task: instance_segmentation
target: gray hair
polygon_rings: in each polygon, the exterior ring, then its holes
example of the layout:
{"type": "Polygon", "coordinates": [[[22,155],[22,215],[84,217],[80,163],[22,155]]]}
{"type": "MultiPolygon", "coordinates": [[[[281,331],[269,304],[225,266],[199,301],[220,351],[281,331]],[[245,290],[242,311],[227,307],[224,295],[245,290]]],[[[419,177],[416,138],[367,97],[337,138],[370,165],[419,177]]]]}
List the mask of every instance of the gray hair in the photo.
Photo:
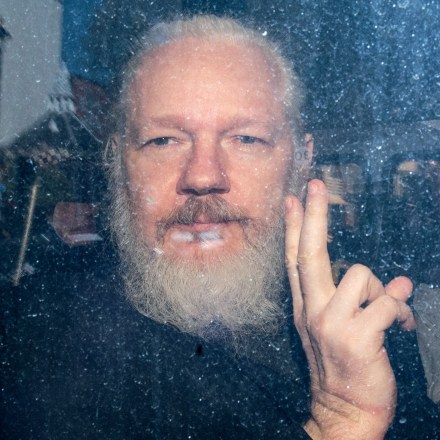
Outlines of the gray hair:
{"type": "Polygon", "coordinates": [[[301,132],[301,123],[300,110],[302,102],[302,89],[301,84],[290,62],[283,54],[279,46],[257,31],[242,25],[237,20],[209,15],[200,15],[190,18],[185,18],[169,22],[158,23],[132,45],[132,56],[121,73],[120,80],[121,86],[116,108],[116,129],[121,136],[125,133],[127,124],[129,90],[137,70],[149,52],[159,47],[188,38],[193,38],[205,41],[221,41],[237,45],[248,45],[260,48],[271,64],[279,69],[281,80],[280,88],[282,93],[282,101],[285,108],[287,117],[291,126],[294,144],[299,146],[298,137],[301,132]]]}
{"type": "Polygon", "coordinates": [[[293,161],[293,168],[288,179],[287,185],[289,192],[301,197],[304,196],[306,178],[310,161],[303,137],[302,126],[300,111],[303,99],[301,83],[295,72],[291,63],[282,53],[281,48],[262,34],[250,28],[244,26],[237,20],[208,15],[199,15],[194,17],[159,23],[154,26],[145,34],[134,42],[130,51],[132,56],[121,72],[119,80],[120,85],[114,113],[114,124],[115,130],[104,152],[104,164],[107,169],[110,183],[115,184],[120,184],[121,180],[116,180],[115,172],[120,168],[124,169],[123,161],[124,139],[128,124],[130,88],[139,67],[151,51],[159,47],[188,38],[193,38],[214,43],[221,41],[236,45],[246,45],[259,48],[269,61],[280,72],[280,90],[286,116],[291,129],[292,147],[295,151],[293,161]]]}

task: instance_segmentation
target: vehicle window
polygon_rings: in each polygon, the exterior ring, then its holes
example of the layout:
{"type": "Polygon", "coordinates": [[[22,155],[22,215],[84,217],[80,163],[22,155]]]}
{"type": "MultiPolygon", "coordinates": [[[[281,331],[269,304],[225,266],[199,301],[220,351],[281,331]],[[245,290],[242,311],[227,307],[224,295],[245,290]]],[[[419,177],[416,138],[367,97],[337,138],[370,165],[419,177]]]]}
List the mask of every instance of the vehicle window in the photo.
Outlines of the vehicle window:
{"type": "Polygon", "coordinates": [[[439,226],[439,162],[436,154],[428,158],[422,158],[406,160],[399,157],[394,166],[390,183],[390,192],[387,206],[385,212],[385,229],[384,234],[388,235],[387,241],[389,253],[386,257],[393,273],[400,271],[409,275],[416,281],[431,284],[438,284],[437,270],[439,258],[439,247],[437,239],[437,233],[439,226]]]}
{"type": "MultiPolygon", "coordinates": [[[[248,401],[247,389],[258,389],[264,400],[276,401],[277,423],[290,429],[290,413],[306,414],[310,398],[308,365],[294,323],[284,247],[260,262],[266,269],[276,254],[280,262],[279,281],[255,275],[253,248],[267,248],[271,238],[254,245],[254,235],[246,233],[246,259],[228,261],[228,276],[218,260],[210,260],[209,277],[195,265],[181,264],[187,254],[161,260],[168,229],[178,225],[170,252],[184,245],[223,250],[221,227],[257,225],[286,210],[284,203],[276,206],[277,190],[260,203],[260,196],[273,184],[277,173],[287,173],[284,160],[274,167],[274,140],[291,122],[301,133],[292,142],[302,155],[305,139],[313,139],[314,149],[305,180],[322,179],[329,192],[327,243],[335,289],[354,264],[366,265],[385,286],[397,276],[410,277],[415,291],[407,300],[418,321],[418,333],[404,331],[396,321],[386,332],[384,346],[395,374],[399,403],[389,439],[415,438],[424,420],[430,434],[440,419],[440,189],[440,3],[436,0],[353,1],[301,0],[40,0],[32,2],[0,0],[0,261],[1,321],[0,348],[5,350],[0,386],[5,382],[5,419],[19,438],[30,438],[42,426],[42,438],[58,438],[59,419],[68,420],[59,436],[83,437],[75,431],[83,418],[92,430],[84,438],[98,436],[115,425],[115,438],[143,438],[146,415],[136,409],[145,407],[160,414],[153,428],[185,426],[190,430],[217,414],[211,403],[230,411],[225,420],[234,422],[234,438],[246,438],[247,421],[214,396],[218,380],[236,365],[245,377],[238,392],[231,379],[221,390],[240,409],[252,403],[258,415],[260,402],[248,401]],[[301,104],[300,114],[277,122],[271,130],[224,126],[216,139],[231,135],[227,144],[240,161],[236,167],[249,180],[238,192],[252,201],[242,211],[232,209],[218,220],[203,206],[194,216],[176,214],[181,200],[205,197],[204,189],[170,183],[187,165],[188,143],[201,140],[184,126],[192,117],[171,118],[150,136],[150,124],[128,122],[127,115],[139,117],[147,106],[132,104],[144,96],[138,90],[120,104],[121,72],[143,34],[158,22],[206,13],[236,18],[250,25],[264,38],[274,39],[295,69],[301,87],[273,100],[284,109],[291,93],[301,104]],[[193,314],[185,333],[165,314],[181,300],[155,299],[167,330],[139,325],[138,304],[152,292],[162,292],[155,283],[159,270],[173,278],[165,287],[183,287],[190,298],[196,284],[204,287],[199,303],[211,292],[216,302],[227,291],[260,284],[286,295],[276,311],[290,322],[267,330],[261,338],[246,327],[247,346],[215,320],[227,318],[239,295],[230,295],[223,313],[183,302],[182,310],[193,314]],[[200,409],[200,420],[180,421],[189,405],[180,396],[172,402],[161,394],[162,385],[172,393],[180,391],[200,409]],[[241,346],[226,367],[216,343],[241,346]],[[185,367],[173,370],[175,344],[179,349],[191,345],[191,354],[178,352],[185,367]],[[205,324],[206,333],[191,333],[203,312],[214,315],[205,324]],[[282,406],[299,387],[304,399],[282,406]],[[139,271],[129,279],[125,258],[139,271]],[[150,191],[141,187],[154,179],[161,182],[150,191]],[[186,410],[159,412],[175,404],[186,410]],[[143,232],[142,238],[132,239],[136,226],[143,232]],[[223,279],[228,288],[210,288],[223,279]],[[161,378],[148,383],[151,370],[161,378]],[[173,166],[167,168],[160,159],[166,156],[173,166]],[[207,362],[211,349],[219,359],[207,362]],[[254,223],[252,211],[261,215],[254,223]],[[248,355],[249,365],[239,363],[248,355]],[[117,228],[127,233],[121,239],[117,228]],[[208,340],[212,332],[219,340],[208,340]],[[143,270],[148,265],[158,272],[143,270]],[[254,370],[253,361],[263,368],[254,370]]],[[[169,87],[167,99],[150,99],[151,107],[197,108],[193,96],[182,106],[180,92],[169,87]]],[[[242,96],[264,96],[265,85],[279,86],[271,61],[265,65],[272,76],[261,88],[241,87],[242,96]]],[[[213,191],[219,200],[228,199],[229,181],[221,169],[213,191]]],[[[214,103],[237,78],[229,75],[224,82],[218,80],[209,99],[214,103]]],[[[167,72],[180,63],[177,56],[170,64],[155,60],[165,71],[155,79],[160,85],[167,72]]],[[[219,68],[252,67],[244,57],[219,68]]],[[[284,243],[284,217],[280,218],[278,236],[272,242],[284,243]]],[[[267,304],[253,296],[240,310],[245,314],[253,303],[267,304]]],[[[176,85],[187,72],[186,65],[173,77],[176,85]]],[[[370,304],[366,300],[356,309],[361,315],[370,304]]],[[[229,166],[226,148],[217,154],[229,166]]],[[[257,427],[279,426],[265,419],[257,427]]],[[[217,116],[210,107],[202,116],[217,116]]],[[[223,433],[205,438],[228,438],[223,433]]]]}
{"type": "Polygon", "coordinates": [[[317,178],[324,181],[329,191],[329,209],[328,220],[329,224],[328,241],[332,260],[334,280],[338,281],[350,266],[361,259],[361,249],[360,242],[363,238],[361,232],[365,221],[367,178],[360,165],[354,162],[347,163],[317,163],[311,173],[311,178],[317,178]]]}

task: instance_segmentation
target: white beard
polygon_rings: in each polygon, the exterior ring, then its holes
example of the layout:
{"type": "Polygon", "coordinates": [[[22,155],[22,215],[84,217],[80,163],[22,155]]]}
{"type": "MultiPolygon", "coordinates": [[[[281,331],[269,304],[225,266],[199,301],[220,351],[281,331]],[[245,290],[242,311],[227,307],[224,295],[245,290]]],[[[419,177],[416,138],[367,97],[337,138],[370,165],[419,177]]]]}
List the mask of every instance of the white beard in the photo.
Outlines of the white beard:
{"type": "MultiPolygon", "coordinates": [[[[171,261],[163,254],[158,253],[148,247],[139,238],[139,232],[125,184],[114,185],[112,196],[112,228],[121,254],[121,267],[126,289],[126,295],[139,312],[161,323],[170,324],[185,332],[210,340],[224,339],[232,341],[234,345],[243,344],[249,335],[262,334],[273,334],[277,332],[282,318],[282,295],[285,272],[284,263],[284,230],[281,212],[277,212],[264,222],[251,222],[247,225],[243,225],[246,239],[246,247],[240,255],[226,257],[227,261],[216,261],[214,265],[193,267],[189,264],[171,261]],[[248,236],[255,237],[251,241],[248,236]]],[[[122,172],[112,169],[114,182],[122,182],[116,175],[122,172]]]]}

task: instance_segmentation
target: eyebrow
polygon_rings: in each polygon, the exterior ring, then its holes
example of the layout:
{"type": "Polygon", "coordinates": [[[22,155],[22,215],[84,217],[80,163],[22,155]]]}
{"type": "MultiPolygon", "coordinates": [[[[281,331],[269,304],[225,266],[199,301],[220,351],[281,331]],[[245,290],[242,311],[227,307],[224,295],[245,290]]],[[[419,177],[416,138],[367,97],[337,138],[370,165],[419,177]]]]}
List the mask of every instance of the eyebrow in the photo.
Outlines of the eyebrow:
{"type": "MultiPolygon", "coordinates": [[[[131,120],[130,127],[137,135],[142,128],[148,129],[152,126],[156,127],[173,128],[179,127],[182,131],[187,123],[187,119],[185,117],[172,115],[166,115],[162,116],[150,118],[140,127],[131,120]]],[[[228,126],[232,127],[259,126],[264,126],[272,130],[278,131],[278,126],[270,121],[262,121],[256,118],[251,118],[238,116],[234,116],[227,121],[228,126]]]]}

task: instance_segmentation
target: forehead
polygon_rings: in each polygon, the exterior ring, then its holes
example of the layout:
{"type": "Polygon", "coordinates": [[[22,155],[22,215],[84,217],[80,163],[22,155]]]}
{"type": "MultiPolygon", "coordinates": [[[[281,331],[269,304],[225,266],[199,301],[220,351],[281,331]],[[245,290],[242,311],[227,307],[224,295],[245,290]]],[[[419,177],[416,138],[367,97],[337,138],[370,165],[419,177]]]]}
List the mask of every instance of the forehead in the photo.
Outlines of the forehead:
{"type": "Polygon", "coordinates": [[[243,112],[248,117],[257,119],[270,114],[274,118],[284,118],[284,109],[281,88],[281,73],[271,60],[260,48],[253,45],[241,43],[230,43],[222,41],[201,41],[197,39],[189,38],[184,40],[167,44],[150,51],[140,62],[129,88],[130,119],[135,120],[140,115],[144,116],[151,112],[184,111],[186,119],[199,116],[208,109],[211,115],[216,116],[217,111],[235,112],[239,118],[243,112]]]}

